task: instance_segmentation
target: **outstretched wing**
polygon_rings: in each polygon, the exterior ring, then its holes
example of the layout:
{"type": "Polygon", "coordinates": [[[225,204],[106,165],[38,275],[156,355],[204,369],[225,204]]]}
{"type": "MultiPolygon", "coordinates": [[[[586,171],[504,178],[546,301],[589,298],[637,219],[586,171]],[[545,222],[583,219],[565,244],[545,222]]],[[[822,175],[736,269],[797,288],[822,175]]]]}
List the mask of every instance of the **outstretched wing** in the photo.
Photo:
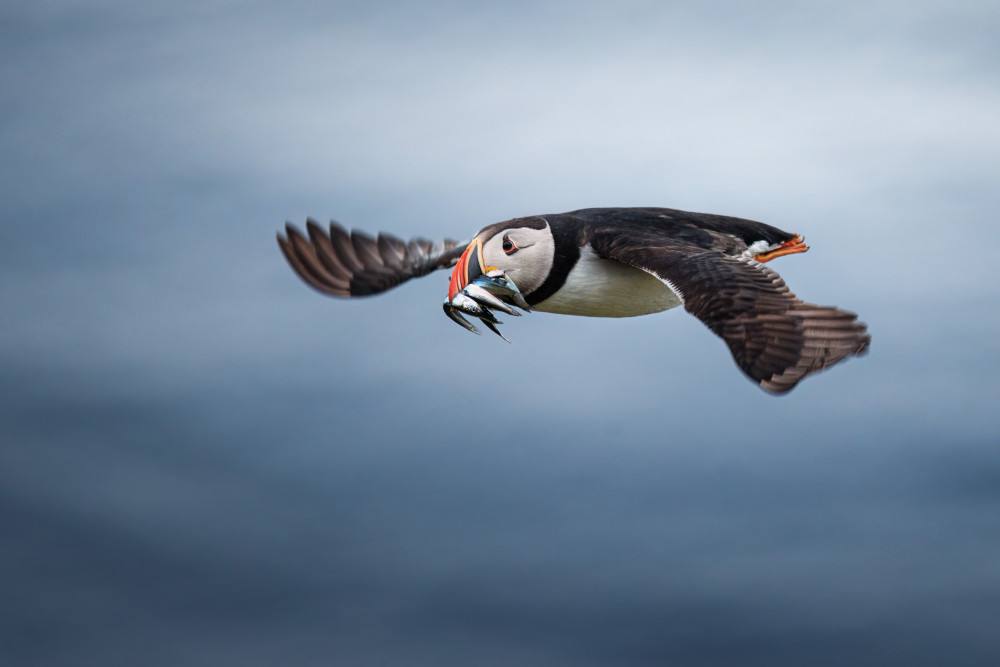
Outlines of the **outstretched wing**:
{"type": "Polygon", "coordinates": [[[331,222],[328,234],[314,220],[308,219],[307,226],[308,238],[289,222],[285,226],[286,236],[277,235],[277,241],[288,262],[303,281],[319,291],[332,296],[349,297],[377,294],[388,290],[412,278],[423,276],[437,269],[453,266],[467,245],[450,239],[433,242],[418,238],[405,242],[391,235],[380,233],[374,238],[357,230],[349,232],[335,222],[331,222]]]}
{"type": "Polygon", "coordinates": [[[738,366],[764,389],[776,393],[787,392],[806,376],[830,366],[850,356],[864,353],[870,342],[866,325],[858,321],[855,314],[833,307],[820,306],[800,301],[788,288],[776,272],[752,260],[698,247],[673,244],[652,234],[647,238],[626,237],[609,228],[596,231],[590,241],[596,253],[605,258],[617,260],[649,272],[665,282],[681,297],[686,310],[697,317],[727,343],[738,366]]]}

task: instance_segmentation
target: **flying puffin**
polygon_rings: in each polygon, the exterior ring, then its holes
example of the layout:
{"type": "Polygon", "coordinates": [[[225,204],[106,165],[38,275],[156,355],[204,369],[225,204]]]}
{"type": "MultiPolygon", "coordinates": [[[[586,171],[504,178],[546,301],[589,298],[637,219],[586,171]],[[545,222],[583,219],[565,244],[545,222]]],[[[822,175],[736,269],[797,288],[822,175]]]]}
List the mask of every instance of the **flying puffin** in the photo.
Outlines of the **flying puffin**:
{"type": "Polygon", "coordinates": [[[853,312],[799,301],[776,272],[763,264],[775,258],[808,250],[802,238],[763,223],[739,218],[661,208],[593,208],[562,213],[519,218],[484,226],[469,243],[415,239],[407,243],[386,233],[373,237],[331,223],[328,233],[312,220],[307,221],[308,238],[289,222],[276,239],[289,264],[306,283],[327,295],[350,297],[376,294],[438,269],[453,267],[444,311],[458,323],[479,333],[460,313],[476,316],[498,335],[493,309],[519,316],[513,305],[525,310],[598,317],[627,317],[656,313],[681,305],[727,343],[738,367],[763,389],[776,394],[788,392],[806,376],[866,350],[871,338],[853,312]]]}

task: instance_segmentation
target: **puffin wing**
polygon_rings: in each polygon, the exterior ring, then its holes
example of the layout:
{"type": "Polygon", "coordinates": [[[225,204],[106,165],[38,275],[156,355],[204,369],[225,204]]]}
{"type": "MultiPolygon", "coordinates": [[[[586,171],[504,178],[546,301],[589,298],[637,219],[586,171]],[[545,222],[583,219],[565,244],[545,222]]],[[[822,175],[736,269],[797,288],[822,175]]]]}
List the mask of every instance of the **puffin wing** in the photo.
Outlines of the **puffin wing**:
{"type": "Polygon", "coordinates": [[[866,325],[857,321],[857,315],[834,307],[820,306],[798,300],[775,271],[748,258],[728,255],[722,252],[654,238],[629,239],[610,230],[601,230],[592,236],[591,244],[598,256],[623,262],[656,276],[679,295],[686,309],[726,342],[738,366],[764,389],[774,393],[788,392],[806,376],[830,366],[850,356],[865,353],[870,341],[866,325]]]}
{"type": "Polygon", "coordinates": [[[450,239],[433,242],[418,238],[405,242],[392,235],[381,233],[375,238],[356,230],[349,232],[331,220],[328,233],[313,219],[307,219],[307,237],[290,223],[286,223],[285,236],[278,232],[277,241],[288,262],[303,281],[322,293],[340,297],[351,297],[377,294],[388,290],[416,277],[420,277],[439,269],[453,266],[467,245],[450,239]]]}

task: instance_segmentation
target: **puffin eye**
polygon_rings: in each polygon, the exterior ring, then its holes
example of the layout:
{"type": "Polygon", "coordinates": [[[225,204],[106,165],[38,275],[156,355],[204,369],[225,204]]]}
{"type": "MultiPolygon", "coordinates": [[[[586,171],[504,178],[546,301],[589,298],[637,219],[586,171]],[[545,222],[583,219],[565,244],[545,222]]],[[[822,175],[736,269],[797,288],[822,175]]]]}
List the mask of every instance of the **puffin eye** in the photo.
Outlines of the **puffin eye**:
{"type": "Polygon", "coordinates": [[[509,234],[505,234],[503,238],[502,247],[503,250],[508,256],[514,254],[518,249],[518,248],[509,237],[509,234]]]}

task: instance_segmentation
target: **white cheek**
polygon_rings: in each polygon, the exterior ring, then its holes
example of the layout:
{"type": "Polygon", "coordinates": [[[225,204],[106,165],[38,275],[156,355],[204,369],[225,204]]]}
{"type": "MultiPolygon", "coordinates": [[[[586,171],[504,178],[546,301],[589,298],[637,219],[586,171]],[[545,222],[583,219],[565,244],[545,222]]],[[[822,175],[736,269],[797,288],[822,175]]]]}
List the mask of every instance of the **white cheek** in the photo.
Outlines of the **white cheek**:
{"type": "Polygon", "coordinates": [[[547,275],[547,267],[551,265],[547,263],[540,256],[539,249],[533,247],[520,250],[508,260],[510,267],[507,273],[521,291],[527,293],[535,290],[541,285],[547,275]]]}
{"type": "Polygon", "coordinates": [[[544,273],[539,281],[538,274],[538,262],[534,256],[536,250],[532,247],[521,249],[509,256],[502,252],[492,252],[484,251],[484,259],[488,265],[496,267],[503,270],[508,278],[512,280],[522,292],[529,292],[536,288],[544,278],[544,273]]]}
{"type": "Polygon", "coordinates": [[[498,244],[491,243],[484,245],[484,249],[483,258],[487,266],[483,267],[484,271],[492,267],[498,268],[504,270],[506,274],[510,268],[507,256],[498,247],[492,247],[498,244]]]}
{"type": "Polygon", "coordinates": [[[519,229],[517,235],[525,245],[509,256],[502,249],[502,234],[494,237],[484,245],[484,260],[487,264],[502,269],[523,293],[529,293],[541,286],[551,269],[554,253],[554,246],[549,230],[519,229]]]}

